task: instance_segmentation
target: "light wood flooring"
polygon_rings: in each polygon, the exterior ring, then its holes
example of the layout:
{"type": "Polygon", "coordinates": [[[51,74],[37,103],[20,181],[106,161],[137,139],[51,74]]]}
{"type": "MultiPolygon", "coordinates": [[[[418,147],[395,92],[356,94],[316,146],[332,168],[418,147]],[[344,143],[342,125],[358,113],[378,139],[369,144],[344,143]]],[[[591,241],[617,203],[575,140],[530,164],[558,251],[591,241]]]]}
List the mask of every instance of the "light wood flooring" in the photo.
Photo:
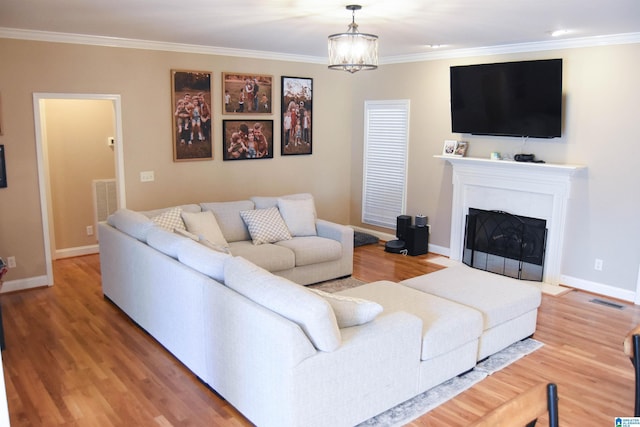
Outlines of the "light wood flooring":
{"type": "MultiPolygon", "coordinates": [[[[55,261],[54,266],[55,286],[1,296],[7,349],[2,353],[11,426],[246,426],[251,424],[211,390],[205,386],[149,336],[137,327],[113,305],[102,297],[98,255],[55,261]]],[[[583,292],[572,291],[558,297],[544,296],[534,337],[546,344],[543,348],[525,357],[415,421],[409,426],[464,426],[500,404],[540,382],[554,382],[558,385],[560,422],[562,426],[611,426],[615,416],[631,416],[633,411],[634,381],[632,365],[622,352],[622,341],[627,331],[640,322],[640,307],[617,301],[623,308],[619,309],[589,302],[597,296],[583,292]]],[[[431,254],[415,257],[385,253],[381,244],[355,248],[354,277],[368,282],[383,279],[398,281],[442,268],[429,262],[431,254]]]]}

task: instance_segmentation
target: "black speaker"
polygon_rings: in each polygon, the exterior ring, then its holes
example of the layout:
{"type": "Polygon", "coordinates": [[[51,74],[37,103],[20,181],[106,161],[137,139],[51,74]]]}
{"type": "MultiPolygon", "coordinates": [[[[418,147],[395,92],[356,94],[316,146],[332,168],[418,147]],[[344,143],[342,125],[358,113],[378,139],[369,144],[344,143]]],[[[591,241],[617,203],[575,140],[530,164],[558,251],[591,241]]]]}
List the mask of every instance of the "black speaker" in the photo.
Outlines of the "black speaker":
{"type": "Polygon", "coordinates": [[[401,240],[405,240],[407,234],[407,230],[412,224],[412,217],[407,215],[401,215],[397,217],[396,237],[401,240]]]}
{"type": "Polygon", "coordinates": [[[426,254],[428,251],[428,241],[429,237],[428,232],[428,227],[419,227],[411,226],[406,229],[405,248],[407,251],[408,255],[414,256],[419,255],[426,254]]]}

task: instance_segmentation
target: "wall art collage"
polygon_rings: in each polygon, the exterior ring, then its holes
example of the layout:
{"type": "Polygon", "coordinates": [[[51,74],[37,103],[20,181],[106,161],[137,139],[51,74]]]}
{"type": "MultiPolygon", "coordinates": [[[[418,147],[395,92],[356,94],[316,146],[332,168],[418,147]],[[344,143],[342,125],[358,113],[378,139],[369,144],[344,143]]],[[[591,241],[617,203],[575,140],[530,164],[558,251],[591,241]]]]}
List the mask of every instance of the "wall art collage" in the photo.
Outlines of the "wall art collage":
{"type": "MultiPolygon", "coordinates": [[[[274,127],[273,76],[267,75],[225,72],[221,73],[222,87],[220,107],[222,115],[236,116],[232,119],[223,119],[219,129],[213,122],[215,108],[212,89],[213,73],[204,71],[171,70],[171,87],[174,161],[212,160],[217,131],[222,136],[222,160],[240,160],[274,158],[274,144],[277,131],[274,127]]],[[[281,76],[280,101],[280,152],[282,156],[312,154],[313,79],[309,78],[281,76]]]]}

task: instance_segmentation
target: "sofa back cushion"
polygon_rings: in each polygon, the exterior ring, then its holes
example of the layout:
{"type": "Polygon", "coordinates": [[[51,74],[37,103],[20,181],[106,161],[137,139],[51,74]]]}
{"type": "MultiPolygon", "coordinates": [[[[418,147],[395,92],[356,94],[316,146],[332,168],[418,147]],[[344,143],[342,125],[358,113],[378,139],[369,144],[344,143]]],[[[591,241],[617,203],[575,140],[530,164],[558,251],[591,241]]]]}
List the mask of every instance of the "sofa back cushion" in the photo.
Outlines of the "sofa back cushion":
{"type": "Polygon", "coordinates": [[[151,229],[156,226],[153,221],[141,213],[126,209],[120,209],[108,217],[107,222],[119,230],[137,239],[138,240],[146,243],[147,235],[150,230],[151,229]]]}
{"type": "Polygon", "coordinates": [[[224,269],[225,285],[260,305],[275,312],[299,325],[313,344],[319,350],[329,352],[336,350],[341,344],[341,336],[333,310],[327,301],[302,286],[281,277],[272,274],[241,257],[235,257],[226,261],[224,269]]]}
{"type": "Polygon", "coordinates": [[[241,211],[255,209],[254,203],[248,199],[242,201],[201,203],[202,210],[208,210],[213,212],[224,237],[227,242],[231,242],[251,240],[249,232],[240,214],[241,211]]]}
{"type": "Polygon", "coordinates": [[[221,283],[224,283],[224,264],[232,256],[209,248],[191,239],[186,239],[183,243],[179,245],[177,253],[179,261],[199,272],[208,276],[221,283]]]}
{"type": "Polygon", "coordinates": [[[178,259],[178,247],[188,239],[174,232],[169,231],[160,227],[153,227],[147,234],[147,244],[157,250],[175,259],[178,259]]]}

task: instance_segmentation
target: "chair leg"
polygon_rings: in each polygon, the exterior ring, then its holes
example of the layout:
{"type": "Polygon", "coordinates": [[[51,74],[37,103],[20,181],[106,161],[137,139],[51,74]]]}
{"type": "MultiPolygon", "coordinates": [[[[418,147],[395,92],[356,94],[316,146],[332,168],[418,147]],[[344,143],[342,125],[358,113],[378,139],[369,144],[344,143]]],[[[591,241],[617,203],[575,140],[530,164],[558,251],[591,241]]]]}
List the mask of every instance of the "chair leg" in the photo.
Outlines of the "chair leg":
{"type": "Polygon", "coordinates": [[[633,335],[633,355],[632,362],[634,367],[635,373],[635,396],[634,417],[640,417],[640,335],[633,335]]]}
{"type": "Polygon", "coordinates": [[[549,418],[549,427],[559,427],[558,401],[557,385],[553,383],[549,383],[547,387],[548,408],[549,418]]]}

